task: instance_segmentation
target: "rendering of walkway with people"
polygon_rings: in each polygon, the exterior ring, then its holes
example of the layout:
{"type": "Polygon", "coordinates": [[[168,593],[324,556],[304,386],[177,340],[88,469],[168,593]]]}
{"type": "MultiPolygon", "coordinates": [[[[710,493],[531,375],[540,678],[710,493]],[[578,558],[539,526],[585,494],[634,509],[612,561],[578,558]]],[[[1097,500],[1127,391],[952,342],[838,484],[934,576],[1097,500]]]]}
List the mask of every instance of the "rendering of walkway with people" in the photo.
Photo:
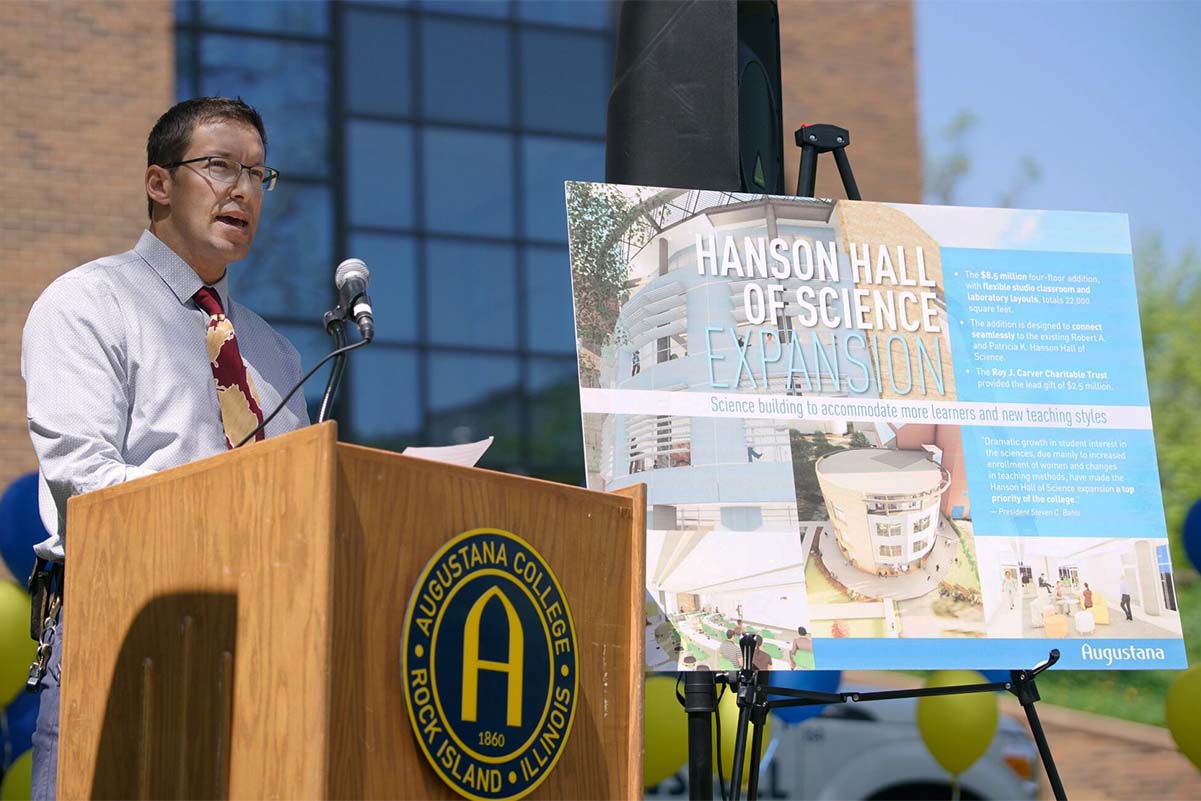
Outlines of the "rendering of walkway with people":
{"type": "Polygon", "coordinates": [[[839,546],[832,530],[827,526],[823,528],[818,540],[818,555],[829,574],[845,588],[866,598],[878,599],[905,600],[922,596],[936,589],[951,570],[958,548],[958,540],[953,529],[944,521],[937,535],[937,542],[923,564],[906,573],[893,576],[878,576],[861,570],[849,562],[839,546]]]}
{"type": "MultiPolygon", "coordinates": [[[[668,617],[672,618],[656,617],[654,626],[648,626],[646,635],[647,663],[652,670],[676,670],[679,663],[694,666],[701,665],[713,670],[730,670],[738,667],[721,654],[723,634],[734,626],[733,622],[714,612],[695,611],[668,617]],[[679,636],[678,647],[672,642],[671,633],[672,629],[679,636]],[[668,623],[672,628],[664,628],[663,623],[668,623]]],[[[780,638],[781,632],[744,620],[744,630],[762,637],[761,651],[771,659],[771,670],[791,670],[788,658],[790,642],[780,638]]]]}

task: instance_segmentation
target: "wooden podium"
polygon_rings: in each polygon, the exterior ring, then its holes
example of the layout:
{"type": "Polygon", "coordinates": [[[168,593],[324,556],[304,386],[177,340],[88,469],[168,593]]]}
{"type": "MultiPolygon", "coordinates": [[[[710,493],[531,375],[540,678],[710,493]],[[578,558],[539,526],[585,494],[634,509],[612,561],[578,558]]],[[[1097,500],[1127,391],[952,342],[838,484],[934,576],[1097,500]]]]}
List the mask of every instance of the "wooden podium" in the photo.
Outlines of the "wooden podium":
{"type": "Polygon", "coordinates": [[[579,659],[576,717],[559,762],[530,798],[641,798],[645,490],[608,494],[484,470],[457,467],[337,442],[332,421],[69,501],[58,790],[59,798],[458,798],[430,767],[411,729],[402,686],[400,655],[406,605],[422,569],[442,544],[463,531],[484,527],[513,531],[540,552],[557,576],[574,617],[579,659]]]}

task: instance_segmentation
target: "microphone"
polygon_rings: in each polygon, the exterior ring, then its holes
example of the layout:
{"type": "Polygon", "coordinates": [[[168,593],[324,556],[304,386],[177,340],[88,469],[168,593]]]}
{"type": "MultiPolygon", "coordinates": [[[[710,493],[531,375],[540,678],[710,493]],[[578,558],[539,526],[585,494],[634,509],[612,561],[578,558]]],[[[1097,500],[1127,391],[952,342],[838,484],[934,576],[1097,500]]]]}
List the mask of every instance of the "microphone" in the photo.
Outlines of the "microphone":
{"type": "Polygon", "coordinates": [[[354,320],[364,341],[372,341],[374,334],[374,325],[370,300],[366,291],[370,278],[370,274],[366,264],[361,259],[349,258],[340,263],[335,272],[335,284],[339,293],[339,303],[354,320]]]}

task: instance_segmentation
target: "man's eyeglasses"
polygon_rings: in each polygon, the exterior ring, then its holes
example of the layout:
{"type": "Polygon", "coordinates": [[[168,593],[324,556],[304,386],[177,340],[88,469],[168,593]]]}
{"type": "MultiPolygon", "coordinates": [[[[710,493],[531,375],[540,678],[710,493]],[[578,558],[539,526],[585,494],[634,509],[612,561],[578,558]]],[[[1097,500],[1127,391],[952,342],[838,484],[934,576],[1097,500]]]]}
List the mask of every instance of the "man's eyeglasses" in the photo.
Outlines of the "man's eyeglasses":
{"type": "Polygon", "coordinates": [[[270,191],[274,188],[276,181],[280,174],[277,170],[264,166],[249,166],[229,158],[218,156],[204,156],[163,165],[169,169],[193,163],[206,162],[204,169],[212,180],[226,184],[232,184],[238,181],[243,170],[248,172],[256,189],[270,191]]]}

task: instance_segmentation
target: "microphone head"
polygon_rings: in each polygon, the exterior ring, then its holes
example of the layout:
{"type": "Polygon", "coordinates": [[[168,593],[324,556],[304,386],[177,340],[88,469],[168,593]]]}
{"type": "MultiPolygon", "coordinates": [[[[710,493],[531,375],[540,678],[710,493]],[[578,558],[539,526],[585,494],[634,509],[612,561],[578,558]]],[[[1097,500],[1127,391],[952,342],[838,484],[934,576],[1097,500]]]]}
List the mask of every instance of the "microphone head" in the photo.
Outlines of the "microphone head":
{"type": "Polygon", "coordinates": [[[336,269],[335,278],[335,285],[340,291],[348,279],[353,277],[357,277],[361,279],[365,285],[369,283],[370,274],[366,264],[362,260],[355,258],[349,258],[340,263],[336,269]]]}

